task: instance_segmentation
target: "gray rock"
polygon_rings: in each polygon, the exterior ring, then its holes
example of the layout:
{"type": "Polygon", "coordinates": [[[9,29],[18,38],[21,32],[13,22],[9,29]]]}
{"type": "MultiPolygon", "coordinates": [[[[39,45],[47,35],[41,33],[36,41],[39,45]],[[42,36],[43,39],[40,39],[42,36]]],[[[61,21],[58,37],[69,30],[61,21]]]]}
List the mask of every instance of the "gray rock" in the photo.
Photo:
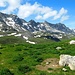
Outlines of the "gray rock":
{"type": "Polygon", "coordinates": [[[61,55],[60,56],[59,64],[60,66],[64,66],[68,65],[68,66],[71,70],[75,70],[75,56],[67,55],[63,55],[65,54],[61,55]]]}

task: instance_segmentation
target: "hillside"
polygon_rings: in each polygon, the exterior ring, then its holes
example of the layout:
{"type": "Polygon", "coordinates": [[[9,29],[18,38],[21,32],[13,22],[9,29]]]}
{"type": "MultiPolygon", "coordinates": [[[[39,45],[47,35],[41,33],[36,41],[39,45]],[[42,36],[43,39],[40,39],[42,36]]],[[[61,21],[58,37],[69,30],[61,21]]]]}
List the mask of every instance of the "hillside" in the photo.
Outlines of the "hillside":
{"type": "Polygon", "coordinates": [[[0,47],[0,75],[4,75],[5,72],[5,75],[9,75],[7,74],[12,75],[74,75],[75,73],[75,71],[71,71],[68,67],[64,67],[68,70],[65,73],[62,69],[62,67],[56,68],[49,67],[45,69],[47,70],[41,69],[42,68],[37,66],[40,65],[44,66],[42,67],[46,66],[45,62],[49,60],[50,61],[52,60],[56,62],[54,63],[58,62],[59,58],[60,55],[62,54],[66,54],[75,55],[75,45],[70,45],[69,42],[70,40],[65,41],[67,40],[60,42],[46,42],[45,40],[45,43],[41,43],[33,45],[32,44],[24,43],[26,44],[22,43],[18,43],[12,44],[12,43],[7,45],[7,44],[5,45],[1,44],[0,47]],[[58,47],[60,47],[63,49],[59,50],[55,49],[58,47]]]}
{"type": "Polygon", "coordinates": [[[17,15],[9,14],[1,13],[0,11],[0,37],[7,36],[12,36],[10,35],[18,36],[22,37],[22,38],[27,40],[28,37],[28,39],[33,37],[33,38],[37,39],[35,38],[43,38],[41,37],[48,39],[52,38],[59,39],[59,40],[62,39],[66,38],[69,39],[71,37],[75,36],[75,34],[74,30],[69,29],[71,28],[66,27],[66,25],[61,23],[52,24],[52,23],[46,21],[42,22],[36,22],[33,20],[31,20],[28,22],[23,19],[19,18],[17,15]],[[46,38],[49,37],[51,38],[46,38]]]}
{"type": "Polygon", "coordinates": [[[72,30],[65,25],[61,23],[53,24],[46,21],[44,22],[36,22],[33,20],[29,20],[31,21],[27,22],[23,19],[19,18],[17,15],[9,14],[0,13],[0,75],[74,75],[75,73],[75,71],[72,71],[68,68],[70,67],[65,67],[67,70],[66,72],[62,70],[64,67],[60,67],[59,64],[58,65],[60,55],[63,54],[75,55],[75,45],[71,45],[70,46],[69,41],[75,39],[75,34],[74,30],[72,30]],[[61,49],[59,50],[57,50],[57,47],[61,47],[61,49]]]}

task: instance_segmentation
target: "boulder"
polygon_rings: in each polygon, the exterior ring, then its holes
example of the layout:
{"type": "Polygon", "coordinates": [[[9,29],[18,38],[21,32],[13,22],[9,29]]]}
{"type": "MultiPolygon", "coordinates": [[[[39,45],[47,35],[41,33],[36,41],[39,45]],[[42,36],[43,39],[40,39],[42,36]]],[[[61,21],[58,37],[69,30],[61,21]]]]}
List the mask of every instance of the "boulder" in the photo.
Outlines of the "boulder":
{"type": "Polygon", "coordinates": [[[46,62],[46,65],[49,65],[49,62],[46,62]]]}
{"type": "Polygon", "coordinates": [[[56,47],[57,50],[63,49],[60,47],[56,47]]]}
{"type": "Polygon", "coordinates": [[[68,43],[72,44],[75,44],[75,40],[72,40],[68,43]]]}
{"type": "Polygon", "coordinates": [[[75,70],[75,56],[67,55],[63,55],[65,54],[61,55],[60,56],[59,65],[62,66],[67,66],[65,65],[70,66],[68,67],[72,70],[75,70]]]}
{"type": "Polygon", "coordinates": [[[75,70],[75,64],[69,63],[69,65],[67,66],[69,66],[71,70],[75,70]]]}
{"type": "Polygon", "coordinates": [[[65,72],[68,70],[65,68],[61,69],[65,72]]]}
{"type": "Polygon", "coordinates": [[[66,55],[62,54],[64,55],[60,55],[59,65],[62,66],[68,65],[69,61],[69,57],[70,58],[72,57],[70,55],[66,55]]]}
{"type": "Polygon", "coordinates": [[[69,61],[69,65],[67,66],[69,66],[71,70],[75,70],[75,56],[72,56],[70,60],[69,61]]]}

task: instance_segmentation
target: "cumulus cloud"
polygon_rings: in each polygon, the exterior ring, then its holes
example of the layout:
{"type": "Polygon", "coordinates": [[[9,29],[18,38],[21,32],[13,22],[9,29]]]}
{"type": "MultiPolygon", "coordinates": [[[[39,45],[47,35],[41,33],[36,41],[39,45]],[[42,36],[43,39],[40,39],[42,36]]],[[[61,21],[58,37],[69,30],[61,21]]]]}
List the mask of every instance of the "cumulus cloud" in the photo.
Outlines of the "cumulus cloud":
{"type": "Polygon", "coordinates": [[[68,19],[69,17],[67,14],[68,11],[66,9],[62,8],[58,11],[53,9],[53,8],[46,6],[44,6],[36,2],[32,5],[33,4],[28,3],[22,4],[20,3],[24,0],[0,0],[0,7],[4,7],[7,6],[6,9],[0,11],[2,12],[11,14],[9,13],[13,13],[16,9],[18,9],[17,13],[16,13],[19,17],[24,19],[31,16],[31,15],[35,15],[34,19],[35,18],[37,20],[45,20],[49,18],[53,18],[51,19],[54,20],[60,19],[61,23],[62,22],[68,19]],[[7,5],[8,3],[8,7],[7,5]]]}
{"type": "Polygon", "coordinates": [[[47,19],[48,18],[56,15],[57,11],[53,10],[55,11],[49,11],[49,12],[44,14],[43,19],[47,19]]]}
{"type": "Polygon", "coordinates": [[[70,18],[69,17],[67,14],[66,16],[62,16],[60,20],[60,22],[62,22],[70,18]]]}
{"type": "Polygon", "coordinates": [[[29,4],[31,3],[27,3],[25,4],[20,6],[19,8],[18,15],[19,17],[24,18],[28,17],[33,14],[36,13],[37,9],[39,6],[36,2],[34,5],[29,4]]]}
{"type": "Polygon", "coordinates": [[[25,3],[27,4],[22,5],[19,7],[18,16],[22,17],[20,18],[24,18],[28,17],[33,14],[37,14],[36,15],[35,19],[40,20],[38,19],[43,19],[43,20],[56,15],[57,13],[57,11],[52,9],[53,8],[51,8],[44,6],[41,5],[37,3],[35,3],[32,5],[29,3],[25,3]]]}
{"type": "Polygon", "coordinates": [[[44,20],[49,18],[55,15],[56,15],[57,11],[50,11],[47,13],[42,14],[44,15],[38,15],[34,18],[38,20],[40,19],[44,20]]]}
{"type": "Polygon", "coordinates": [[[8,3],[8,7],[4,10],[2,10],[2,12],[7,13],[11,13],[18,8],[19,8],[21,0],[3,0],[3,2],[0,2],[4,4],[6,3],[4,2],[8,3]]]}
{"type": "Polygon", "coordinates": [[[44,18],[40,15],[38,15],[34,18],[38,20],[44,18]]]}
{"type": "Polygon", "coordinates": [[[67,15],[67,10],[63,8],[61,8],[59,12],[59,13],[56,14],[53,19],[55,20],[61,18],[61,16],[65,15],[66,13],[67,15]]]}
{"type": "Polygon", "coordinates": [[[52,9],[52,8],[41,6],[42,7],[38,7],[37,12],[39,12],[39,16],[38,14],[35,18],[38,20],[39,19],[43,19],[44,20],[56,15],[57,13],[57,11],[52,9]]]}
{"type": "Polygon", "coordinates": [[[6,6],[6,2],[4,0],[0,0],[0,7],[5,7],[6,6]]]}

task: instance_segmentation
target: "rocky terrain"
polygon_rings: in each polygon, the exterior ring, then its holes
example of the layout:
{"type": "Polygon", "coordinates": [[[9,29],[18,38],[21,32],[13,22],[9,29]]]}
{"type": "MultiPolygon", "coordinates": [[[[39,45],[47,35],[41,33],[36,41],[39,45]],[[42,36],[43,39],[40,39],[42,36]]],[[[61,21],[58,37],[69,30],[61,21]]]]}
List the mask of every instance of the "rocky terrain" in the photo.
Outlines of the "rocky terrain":
{"type": "Polygon", "coordinates": [[[19,36],[27,40],[28,38],[32,37],[37,38],[41,38],[42,37],[46,39],[48,39],[57,40],[55,41],[62,39],[66,37],[67,38],[69,38],[75,35],[75,34],[74,30],[72,30],[65,26],[64,24],[60,23],[53,24],[46,21],[44,22],[36,22],[33,20],[31,20],[28,22],[23,19],[19,18],[17,15],[9,14],[5,14],[0,12],[0,37],[7,36],[13,36],[11,35],[15,36],[19,36]]]}

